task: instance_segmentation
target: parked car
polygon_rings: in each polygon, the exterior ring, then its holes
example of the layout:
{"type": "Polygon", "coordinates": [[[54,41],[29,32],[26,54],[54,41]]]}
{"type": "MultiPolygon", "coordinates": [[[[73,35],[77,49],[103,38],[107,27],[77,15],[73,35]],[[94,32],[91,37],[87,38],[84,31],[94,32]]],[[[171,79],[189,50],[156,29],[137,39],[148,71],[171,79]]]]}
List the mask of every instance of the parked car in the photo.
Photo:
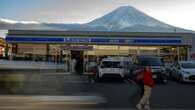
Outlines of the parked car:
{"type": "Polygon", "coordinates": [[[173,71],[171,73],[171,77],[178,80],[178,81],[183,82],[195,82],[195,61],[179,61],[175,63],[174,62],[173,71]]]}
{"type": "Polygon", "coordinates": [[[130,70],[132,74],[136,71],[140,70],[138,69],[143,69],[144,66],[148,66],[153,70],[151,70],[153,75],[153,79],[156,81],[161,81],[159,82],[167,83],[167,79],[168,75],[165,68],[164,64],[161,58],[161,57],[154,56],[150,55],[139,55],[134,57],[133,56],[132,60],[134,64],[134,66],[132,66],[131,70],[130,70]]]}
{"type": "Polygon", "coordinates": [[[166,63],[165,66],[166,71],[168,76],[170,77],[170,76],[173,71],[173,63],[166,63]]]}
{"type": "Polygon", "coordinates": [[[125,77],[125,75],[129,73],[129,67],[132,63],[130,58],[124,57],[108,57],[110,58],[106,58],[102,59],[102,60],[98,68],[98,77],[101,78],[105,76],[111,76],[109,77],[115,76],[119,76],[123,78],[125,77]]]}

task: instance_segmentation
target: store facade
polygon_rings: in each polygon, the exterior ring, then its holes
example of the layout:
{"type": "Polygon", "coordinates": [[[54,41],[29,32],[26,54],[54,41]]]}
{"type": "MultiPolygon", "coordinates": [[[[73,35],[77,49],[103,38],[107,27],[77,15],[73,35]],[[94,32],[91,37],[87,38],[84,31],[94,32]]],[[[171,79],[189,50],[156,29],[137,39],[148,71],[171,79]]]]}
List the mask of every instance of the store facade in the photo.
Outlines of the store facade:
{"type": "Polygon", "coordinates": [[[111,56],[131,56],[139,54],[155,55],[163,57],[166,62],[171,62],[175,60],[186,60],[190,58],[190,51],[192,47],[192,38],[194,35],[190,33],[139,33],[109,32],[90,32],[68,31],[44,31],[22,30],[9,30],[9,31],[6,37],[6,41],[11,45],[11,56],[10,54],[11,59],[20,60],[45,61],[55,62],[59,62],[63,63],[71,59],[80,57],[84,60],[98,60],[104,57],[111,56]]]}
{"type": "Polygon", "coordinates": [[[1,38],[0,39],[0,59],[2,59],[5,55],[5,50],[6,44],[5,39],[1,38]]]}

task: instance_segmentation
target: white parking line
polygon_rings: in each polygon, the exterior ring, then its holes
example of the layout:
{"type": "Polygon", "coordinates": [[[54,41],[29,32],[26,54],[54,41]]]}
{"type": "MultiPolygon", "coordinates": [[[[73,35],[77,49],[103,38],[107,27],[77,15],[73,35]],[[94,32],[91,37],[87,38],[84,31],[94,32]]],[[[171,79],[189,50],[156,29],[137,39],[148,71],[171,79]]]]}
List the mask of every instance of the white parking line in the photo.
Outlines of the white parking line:
{"type": "Polygon", "coordinates": [[[135,81],[128,79],[123,80],[125,81],[125,83],[129,84],[133,84],[137,85],[136,82],[133,82],[135,81]]]}

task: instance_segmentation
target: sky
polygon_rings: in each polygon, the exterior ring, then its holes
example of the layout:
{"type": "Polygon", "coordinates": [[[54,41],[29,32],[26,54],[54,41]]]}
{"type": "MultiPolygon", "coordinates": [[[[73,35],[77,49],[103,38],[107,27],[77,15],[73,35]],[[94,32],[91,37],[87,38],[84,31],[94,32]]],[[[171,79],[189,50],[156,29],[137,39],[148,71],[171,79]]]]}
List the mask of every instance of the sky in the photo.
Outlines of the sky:
{"type": "Polygon", "coordinates": [[[159,20],[171,25],[191,30],[195,30],[195,0],[0,0],[0,18],[15,20],[22,21],[36,21],[40,22],[59,23],[85,23],[93,20],[104,15],[121,6],[125,6],[129,5],[134,7],[143,12],[159,20]]]}

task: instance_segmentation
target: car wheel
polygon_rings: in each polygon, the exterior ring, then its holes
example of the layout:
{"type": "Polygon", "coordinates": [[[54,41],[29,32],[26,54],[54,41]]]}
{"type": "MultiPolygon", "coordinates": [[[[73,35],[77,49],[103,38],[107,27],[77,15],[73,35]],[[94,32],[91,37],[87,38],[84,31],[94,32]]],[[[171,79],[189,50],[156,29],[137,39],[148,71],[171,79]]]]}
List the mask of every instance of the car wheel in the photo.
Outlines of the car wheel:
{"type": "Polygon", "coordinates": [[[178,76],[174,75],[177,73],[172,73],[171,76],[173,81],[178,81],[179,77],[178,79],[178,76]]]}
{"type": "Polygon", "coordinates": [[[165,74],[162,74],[161,79],[162,83],[164,84],[168,83],[168,81],[169,77],[165,74]]]}
{"type": "Polygon", "coordinates": [[[163,79],[163,83],[166,84],[168,83],[168,80],[167,79],[163,79]]]}
{"type": "Polygon", "coordinates": [[[102,80],[102,76],[101,78],[98,72],[97,78],[98,82],[101,82],[102,80]]]}
{"type": "Polygon", "coordinates": [[[164,77],[161,79],[161,83],[166,84],[168,83],[168,78],[167,77],[164,77]]]}
{"type": "Polygon", "coordinates": [[[171,72],[170,74],[170,80],[176,81],[175,80],[175,79],[173,75],[172,74],[171,72]]]}
{"type": "Polygon", "coordinates": [[[183,84],[184,83],[182,75],[180,75],[179,78],[178,82],[179,80],[179,83],[183,84]]]}

